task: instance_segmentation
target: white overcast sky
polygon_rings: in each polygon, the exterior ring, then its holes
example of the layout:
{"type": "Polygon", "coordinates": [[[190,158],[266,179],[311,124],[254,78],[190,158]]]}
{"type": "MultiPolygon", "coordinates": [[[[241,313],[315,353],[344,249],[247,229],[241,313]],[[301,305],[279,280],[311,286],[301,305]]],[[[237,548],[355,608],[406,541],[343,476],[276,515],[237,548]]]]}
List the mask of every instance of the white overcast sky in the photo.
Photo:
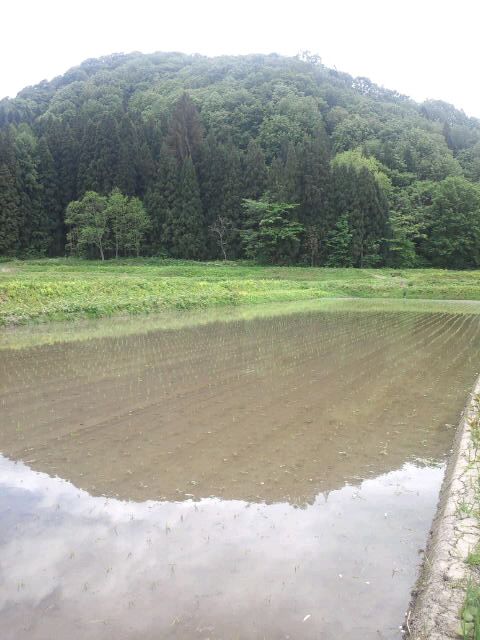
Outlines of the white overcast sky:
{"type": "Polygon", "coordinates": [[[443,99],[464,110],[469,115],[480,117],[480,0],[214,0],[1,0],[2,36],[0,40],[0,97],[13,96],[23,87],[58,75],[87,58],[121,52],[179,51],[209,55],[259,53],[294,55],[304,50],[319,54],[325,64],[354,75],[366,76],[379,84],[406,94],[417,100],[429,98],[443,99]]]}

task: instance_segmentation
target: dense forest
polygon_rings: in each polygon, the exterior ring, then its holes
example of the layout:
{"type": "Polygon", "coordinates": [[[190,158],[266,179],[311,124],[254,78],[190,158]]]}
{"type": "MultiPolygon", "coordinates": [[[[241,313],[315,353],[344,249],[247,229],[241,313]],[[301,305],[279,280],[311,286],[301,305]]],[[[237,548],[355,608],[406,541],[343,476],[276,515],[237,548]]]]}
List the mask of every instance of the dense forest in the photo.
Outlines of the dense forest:
{"type": "Polygon", "coordinates": [[[129,54],[88,60],[59,77],[22,90],[16,98],[0,100],[0,255],[24,257],[82,254],[93,258],[140,254],[192,259],[251,258],[267,263],[342,266],[433,266],[461,268],[480,267],[480,121],[439,100],[419,104],[400,94],[325,67],[317,56],[306,54],[293,58],[270,55],[210,58],[173,53],[129,54]]]}

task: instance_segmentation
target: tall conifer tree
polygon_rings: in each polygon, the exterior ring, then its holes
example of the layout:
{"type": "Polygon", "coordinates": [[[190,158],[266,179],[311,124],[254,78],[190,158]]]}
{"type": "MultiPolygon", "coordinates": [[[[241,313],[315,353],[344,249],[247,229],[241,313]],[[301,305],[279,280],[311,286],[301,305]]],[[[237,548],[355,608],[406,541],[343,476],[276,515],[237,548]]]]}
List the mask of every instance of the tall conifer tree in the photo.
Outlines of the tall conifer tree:
{"type": "Polygon", "coordinates": [[[178,182],[178,171],[177,162],[171,149],[164,143],[161,149],[160,158],[154,180],[151,183],[145,197],[145,205],[152,224],[150,238],[150,250],[154,253],[169,249],[168,240],[164,235],[164,225],[169,221],[174,220],[177,197],[179,187],[178,182]]]}
{"type": "Polygon", "coordinates": [[[192,259],[202,259],[205,254],[205,221],[203,215],[198,182],[194,165],[191,158],[187,157],[182,163],[174,210],[169,211],[164,227],[165,240],[170,252],[173,257],[192,259]]]}
{"type": "Polygon", "coordinates": [[[57,255],[62,252],[65,242],[65,234],[63,220],[63,212],[61,207],[54,161],[45,137],[41,137],[39,141],[36,152],[38,172],[38,181],[40,188],[40,206],[45,218],[45,224],[47,235],[47,244],[46,249],[49,255],[57,255]]]}
{"type": "Polygon", "coordinates": [[[176,103],[170,118],[168,136],[167,138],[169,146],[173,149],[179,161],[182,162],[190,158],[196,163],[198,159],[203,139],[203,129],[197,108],[187,93],[183,93],[176,103]]]}
{"type": "Polygon", "coordinates": [[[251,199],[259,199],[266,189],[267,174],[267,170],[265,162],[265,155],[259,144],[253,138],[249,143],[246,152],[242,157],[243,173],[243,197],[251,199]]]}
{"type": "Polygon", "coordinates": [[[19,233],[22,222],[23,223],[20,205],[20,198],[17,187],[16,168],[16,163],[14,146],[10,130],[4,132],[0,131],[0,255],[14,255],[18,251],[20,242],[19,233]]]}

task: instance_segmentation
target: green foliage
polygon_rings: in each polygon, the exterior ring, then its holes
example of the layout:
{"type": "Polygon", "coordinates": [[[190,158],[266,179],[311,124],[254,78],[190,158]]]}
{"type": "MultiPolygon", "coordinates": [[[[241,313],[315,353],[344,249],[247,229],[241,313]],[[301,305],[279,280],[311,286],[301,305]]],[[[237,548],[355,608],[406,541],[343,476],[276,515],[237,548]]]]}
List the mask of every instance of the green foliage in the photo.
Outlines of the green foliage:
{"type": "Polygon", "coordinates": [[[187,93],[183,93],[176,103],[173,110],[170,120],[167,138],[168,143],[180,162],[186,161],[189,158],[197,158],[202,143],[203,131],[197,108],[187,93]]]}
{"type": "Polygon", "coordinates": [[[107,113],[100,115],[98,122],[95,117],[86,120],[84,132],[80,146],[81,150],[78,172],[78,187],[82,192],[90,190],[106,194],[119,182],[118,178],[120,139],[117,119],[111,114],[107,113]]]}
{"type": "Polygon", "coordinates": [[[164,226],[167,220],[174,215],[175,206],[178,189],[178,167],[173,153],[166,144],[162,144],[159,161],[156,173],[150,184],[145,197],[145,205],[151,221],[152,227],[152,232],[150,240],[150,249],[152,253],[156,254],[163,249],[165,245],[164,238],[164,226]]]}
{"type": "MultiPolygon", "coordinates": [[[[363,270],[298,267],[262,266],[241,262],[214,262],[204,263],[153,258],[136,258],[100,261],[69,258],[4,262],[0,271],[0,324],[67,319],[153,312],[165,309],[199,308],[229,305],[310,300],[328,297],[353,297],[370,298],[365,310],[371,311],[373,307],[396,297],[399,311],[405,311],[404,291],[408,288],[408,297],[420,299],[421,308],[425,308],[425,299],[430,298],[436,310],[440,299],[446,299],[448,308],[452,313],[452,300],[480,300],[479,271],[463,271],[459,272],[430,269],[397,271],[388,269],[363,270]]],[[[477,305],[466,304],[467,313],[478,312],[477,305]]]]}
{"type": "Polygon", "coordinates": [[[388,249],[390,253],[388,259],[389,266],[401,268],[415,268],[418,264],[419,260],[413,241],[409,239],[402,228],[394,226],[392,238],[388,239],[388,249]]]}
{"type": "Polygon", "coordinates": [[[387,246],[388,256],[387,261],[389,266],[401,268],[414,268],[418,266],[420,261],[419,257],[416,251],[416,243],[426,238],[424,231],[424,225],[422,218],[418,219],[410,208],[409,212],[395,211],[391,213],[389,222],[391,230],[391,234],[387,241],[387,246]]]}
{"type": "Polygon", "coordinates": [[[386,167],[373,156],[365,156],[361,150],[357,149],[337,154],[332,162],[332,166],[334,170],[352,171],[358,175],[363,171],[366,171],[374,177],[378,187],[387,195],[391,192],[392,185],[388,177],[386,167]]]}
{"type": "MultiPolygon", "coordinates": [[[[225,248],[231,258],[239,257],[240,244],[237,230],[240,226],[240,220],[242,215],[241,202],[242,187],[241,160],[239,152],[230,142],[222,143],[211,133],[205,141],[200,168],[201,197],[206,223],[210,226],[220,219],[224,220],[230,230],[229,234],[225,236],[226,242],[225,248]]],[[[208,254],[216,257],[216,249],[214,244],[208,242],[207,246],[208,254]]],[[[257,164],[263,159],[256,149],[250,149],[257,164]]],[[[251,182],[250,187],[256,191],[255,183],[251,182]]],[[[261,172],[257,179],[262,180],[261,172]]],[[[257,168],[261,171],[261,166],[257,166],[257,168]]]]}
{"type": "Polygon", "coordinates": [[[480,566],[480,549],[477,547],[474,551],[469,554],[466,561],[470,566],[480,566]]]}
{"type": "Polygon", "coordinates": [[[272,202],[267,199],[254,200],[245,199],[243,205],[247,213],[247,227],[241,234],[246,256],[261,263],[282,264],[290,264],[295,261],[300,245],[301,235],[304,231],[304,226],[289,217],[289,212],[297,208],[298,204],[278,202],[272,202]]]}
{"type": "Polygon", "coordinates": [[[351,247],[353,234],[350,230],[348,218],[348,214],[343,214],[338,220],[334,228],[328,233],[326,240],[327,258],[326,267],[352,267],[352,252],[351,247]]]}
{"type": "Polygon", "coordinates": [[[427,237],[424,244],[424,250],[431,263],[437,266],[452,266],[456,268],[475,268],[480,266],[480,186],[469,183],[465,178],[457,177],[450,177],[435,185],[431,204],[427,209],[427,237]]]}
{"type": "Polygon", "coordinates": [[[390,182],[381,169],[381,165],[374,158],[366,158],[360,151],[346,151],[336,156],[332,163],[332,174],[335,188],[339,194],[337,201],[337,213],[340,217],[346,213],[351,234],[351,264],[358,267],[371,266],[380,261],[381,257],[379,253],[380,245],[386,234],[389,204],[390,182]]]}
{"type": "Polygon", "coordinates": [[[407,171],[414,173],[421,180],[441,180],[450,175],[461,175],[461,168],[458,162],[453,156],[443,135],[439,133],[428,132],[419,128],[415,128],[405,134],[402,144],[404,147],[404,159],[407,171]]]}
{"type": "Polygon", "coordinates": [[[265,156],[263,151],[259,144],[253,138],[249,142],[243,161],[244,165],[243,170],[243,193],[245,198],[256,199],[260,198],[266,187],[267,169],[265,162],[265,156]]]}
{"type": "Polygon", "coordinates": [[[141,247],[145,236],[151,225],[150,221],[141,200],[136,197],[131,197],[128,202],[126,213],[122,221],[121,228],[121,236],[123,248],[126,254],[133,254],[139,257],[141,247]]]}
{"type": "Polygon", "coordinates": [[[331,205],[329,201],[333,195],[330,188],[331,175],[329,142],[323,128],[319,128],[310,136],[305,137],[298,149],[296,155],[298,160],[288,197],[300,201],[299,218],[302,223],[316,226],[321,237],[324,237],[331,225],[331,205]]]}
{"type": "MultiPolygon", "coordinates": [[[[79,202],[88,191],[107,198],[115,187],[128,197],[142,199],[151,222],[146,245],[136,236],[109,227],[101,245],[106,256],[147,250],[150,255],[213,259],[219,257],[240,258],[255,254],[268,261],[325,264],[329,258],[326,241],[341,216],[347,215],[351,237],[349,263],[356,267],[389,265],[403,268],[419,264],[466,268],[478,264],[478,228],[473,195],[480,181],[480,122],[442,101],[428,101],[420,105],[395,92],[380,88],[365,78],[357,78],[326,68],[317,57],[307,54],[293,58],[270,55],[207,58],[176,53],[132,54],[89,60],[57,79],[23,90],[16,99],[0,100],[0,255],[62,255],[68,230],[76,250],[92,257],[101,253],[90,224],[78,244],[66,227],[65,212],[70,201],[79,202]],[[283,214],[262,223],[264,251],[240,240],[255,232],[243,199],[258,200],[267,192],[274,203],[298,202],[294,220],[283,214]],[[223,249],[210,229],[221,218],[230,231],[223,249]]],[[[137,201],[133,229],[146,225],[137,201]]]]}
{"type": "Polygon", "coordinates": [[[204,221],[197,177],[192,159],[188,156],[182,163],[174,207],[169,213],[164,226],[165,245],[171,256],[192,259],[202,259],[204,252],[206,231],[204,221]]]}
{"type": "Polygon", "coordinates": [[[87,192],[81,200],[72,202],[68,205],[65,221],[69,228],[67,235],[67,249],[74,255],[89,255],[90,250],[98,250],[102,261],[111,249],[116,259],[121,254],[126,255],[133,254],[138,256],[145,234],[150,227],[150,221],[140,200],[134,197],[130,198],[122,194],[119,189],[114,188],[109,196],[102,196],[92,191],[87,192]]]}
{"type": "Polygon", "coordinates": [[[473,147],[463,150],[459,154],[458,159],[463,169],[465,177],[473,182],[480,182],[480,142],[477,142],[473,147]]]}
{"type": "Polygon", "coordinates": [[[114,188],[108,198],[106,213],[111,231],[112,239],[115,249],[115,257],[118,258],[121,251],[125,255],[133,254],[139,256],[141,247],[145,234],[151,225],[150,221],[141,201],[137,197],[129,198],[122,194],[118,188],[114,188]]]}
{"type": "Polygon", "coordinates": [[[68,205],[66,213],[65,222],[71,229],[67,234],[67,248],[73,254],[80,254],[92,248],[98,249],[102,262],[105,258],[105,252],[109,245],[108,230],[107,198],[98,194],[93,191],[88,191],[81,200],[72,202],[68,205]]]}
{"type": "Polygon", "coordinates": [[[460,633],[464,640],[480,640],[480,587],[473,585],[469,585],[467,588],[466,599],[463,607],[461,613],[460,633]]]}
{"type": "Polygon", "coordinates": [[[37,164],[38,169],[37,173],[40,190],[40,199],[39,210],[43,220],[42,230],[43,234],[44,252],[49,255],[55,255],[62,251],[63,247],[63,213],[59,197],[54,160],[45,137],[41,137],[36,148],[37,164]]]}
{"type": "Polygon", "coordinates": [[[17,185],[16,174],[16,163],[13,142],[12,138],[7,131],[5,134],[0,131],[0,255],[15,255],[18,251],[20,244],[20,229],[22,218],[20,197],[17,185]]]}

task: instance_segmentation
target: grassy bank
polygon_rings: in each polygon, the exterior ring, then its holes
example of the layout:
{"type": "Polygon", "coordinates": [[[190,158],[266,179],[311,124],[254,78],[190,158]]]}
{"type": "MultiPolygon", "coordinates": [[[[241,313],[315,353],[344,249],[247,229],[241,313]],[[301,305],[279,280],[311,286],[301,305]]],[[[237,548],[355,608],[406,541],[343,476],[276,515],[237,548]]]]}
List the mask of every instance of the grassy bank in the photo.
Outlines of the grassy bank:
{"type": "Polygon", "coordinates": [[[171,331],[218,322],[241,322],[296,314],[321,313],[397,313],[421,314],[425,313],[480,314],[480,301],[462,301],[399,299],[379,298],[375,299],[359,298],[324,298],[317,300],[309,300],[251,305],[225,306],[210,307],[205,309],[194,309],[187,312],[170,309],[148,316],[148,323],[142,315],[127,315],[93,319],[78,319],[67,322],[57,322],[29,323],[4,327],[0,334],[0,352],[5,349],[22,349],[45,345],[74,342],[92,339],[144,334],[153,331],[171,331]]]}
{"type": "Polygon", "coordinates": [[[223,305],[235,305],[307,300],[330,297],[395,298],[480,300],[480,272],[465,271],[365,269],[361,270],[290,267],[265,267],[243,263],[206,263],[153,259],[137,259],[101,262],[70,259],[39,260],[0,262],[0,324],[5,325],[41,321],[102,317],[120,314],[138,314],[170,309],[208,308],[223,305]]]}

